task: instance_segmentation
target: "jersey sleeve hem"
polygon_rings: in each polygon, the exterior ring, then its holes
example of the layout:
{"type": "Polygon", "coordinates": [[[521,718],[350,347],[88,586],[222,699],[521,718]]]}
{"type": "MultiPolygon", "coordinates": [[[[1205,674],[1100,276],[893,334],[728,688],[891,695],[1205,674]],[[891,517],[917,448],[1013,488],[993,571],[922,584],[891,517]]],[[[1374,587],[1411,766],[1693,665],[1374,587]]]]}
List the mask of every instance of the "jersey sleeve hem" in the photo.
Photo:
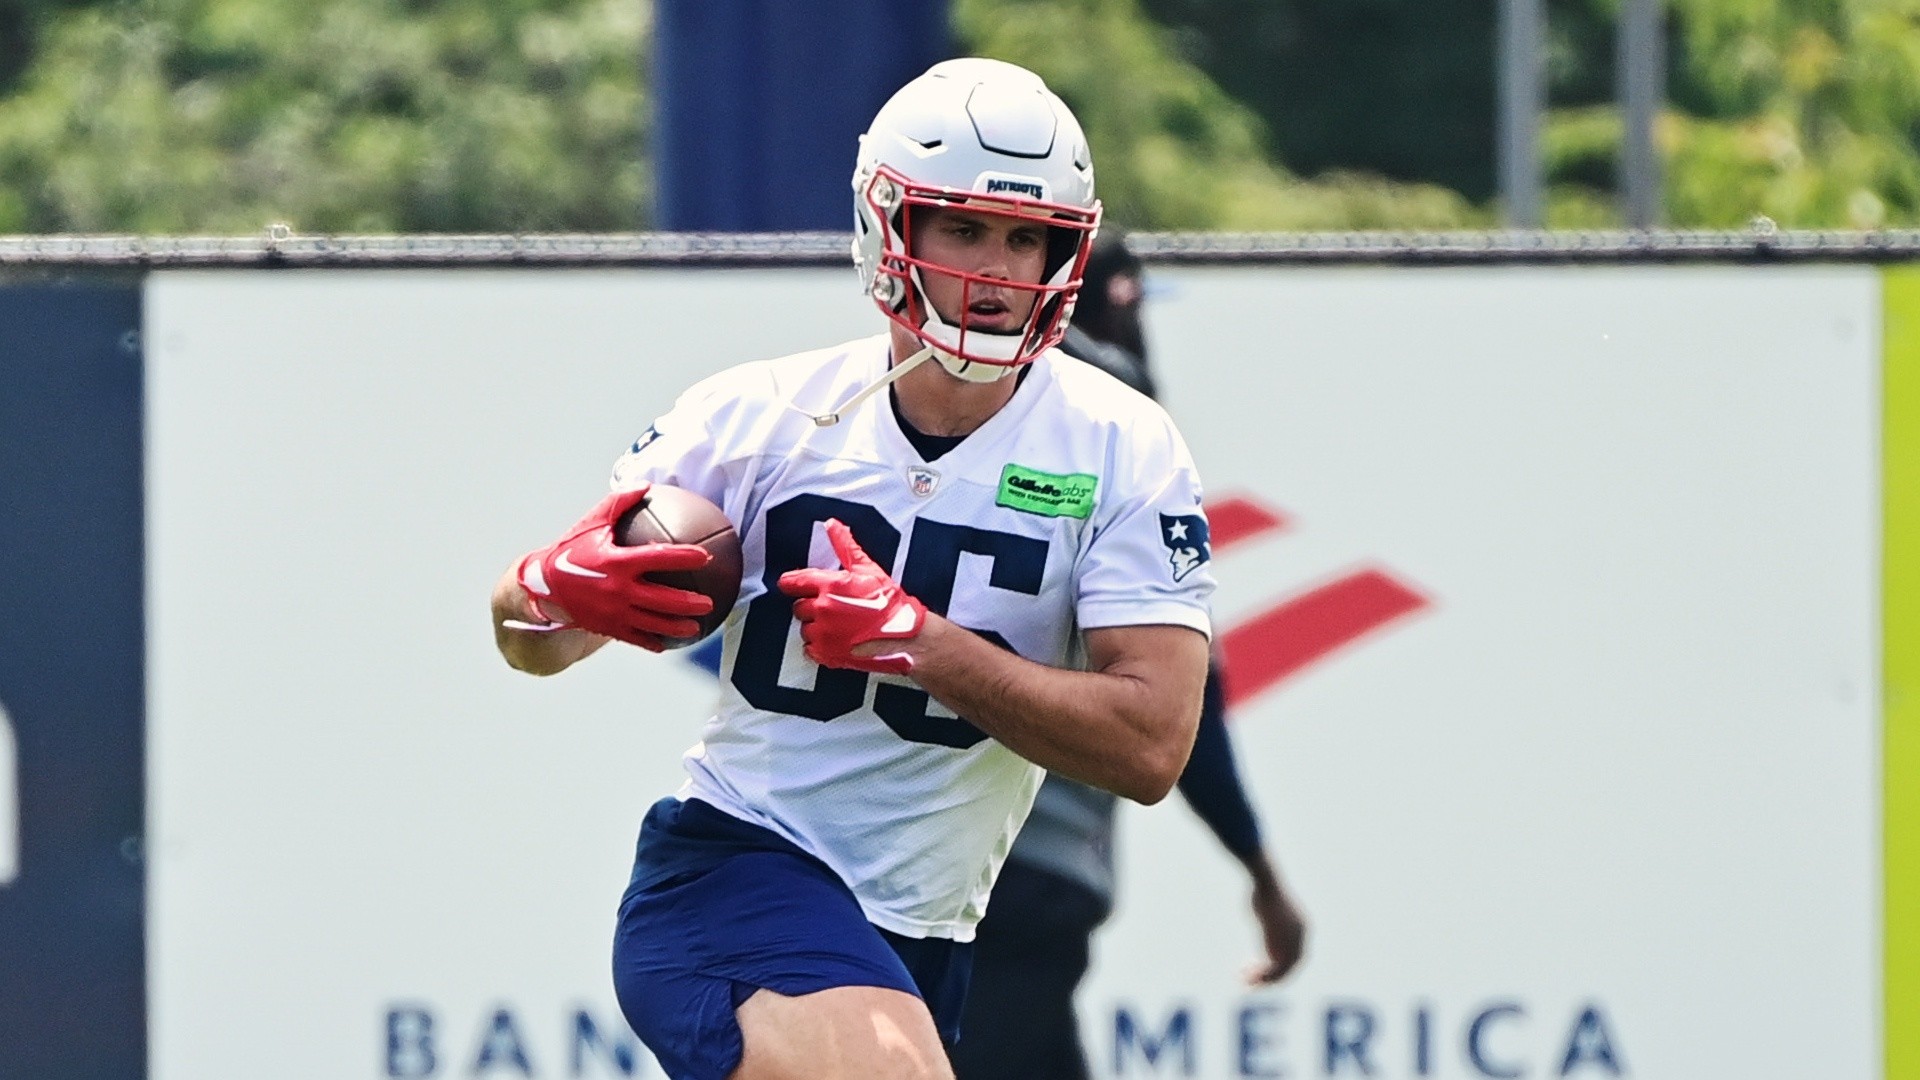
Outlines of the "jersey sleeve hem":
{"type": "Polygon", "coordinates": [[[1210,617],[1207,612],[1189,605],[1175,602],[1116,601],[1085,602],[1078,610],[1078,622],[1083,630],[1138,625],[1178,625],[1194,629],[1211,640],[1213,636],[1210,617]]]}

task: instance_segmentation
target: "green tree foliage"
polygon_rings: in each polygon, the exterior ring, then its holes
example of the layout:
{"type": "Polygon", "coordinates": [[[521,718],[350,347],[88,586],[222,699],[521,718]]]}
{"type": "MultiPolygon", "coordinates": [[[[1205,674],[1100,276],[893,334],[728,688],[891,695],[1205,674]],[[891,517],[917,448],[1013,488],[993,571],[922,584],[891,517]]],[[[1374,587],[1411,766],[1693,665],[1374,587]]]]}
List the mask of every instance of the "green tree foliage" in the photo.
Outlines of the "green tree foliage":
{"type": "Polygon", "coordinates": [[[0,104],[0,232],[129,231],[146,233],[255,232],[274,221],[315,232],[610,230],[638,227],[646,192],[640,60],[650,7],[641,0],[340,0],[314,4],[267,0],[128,0],[68,12],[44,25],[35,61],[0,104]]]}
{"type": "Polygon", "coordinates": [[[67,8],[82,6],[95,0],[4,0],[0,5],[0,95],[9,91],[35,52],[40,29],[58,12],[67,8]]]}
{"type": "MultiPolygon", "coordinates": [[[[36,0],[38,57],[0,100],[0,232],[254,232],[277,220],[309,232],[606,230],[643,227],[646,196],[641,65],[650,6],[645,0],[152,0],[36,0]]],[[[1101,189],[1116,219],[1138,228],[1230,229],[1460,227],[1486,220],[1464,198],[1443,188],[1353,175],[1304,183],[1269,159],[1263,122],[1171,50],[1169,38],[1129,0],[960,0],[953,6],[963,48],[1033,66],[1062,89],[1086,121],[1098,150],[1101,189]]]]}
{"type": "MultiPolygon", "coordinates": [[[[281,221],[310,232],[624,230],[646,225],[644,58],[651,2],[639,0],[0,0],[0,232],[238,233],[281,221]]],[[[960,47],[1038,69],[1077,109],[1096,144],[1101,191],[1115,220],[1140,229],[1454,228],[1492,224],[1494,0],[950,0],[960,47]]],[[[1669,0],[1673,44],[1668,109],[1659,122],[1670,224],[1735,227],[1762,213],[1791,228],[1920,224],[1920,0],[1669,0]]],[[[1622,124],[1612,103],[1615,0],[1549,0],[1548,222],[1561,227],[1617,225],[1616,164],[1622,124]]]]}
{"type": "Polygon", "coordinates": [[[1147,13],[1175,32],[1180,53],[1257,112],[1269,124],[1277,157],[1308,176],[1332,169],[1362,170],[1393,178],[1439,183],[1480,201],[1494,194],[1495,0],[1143,0],[1147,13]]]}
{"type": "Polygon", "coordinates": [[[1110,216],[1132,228],[1262,230],[1470,227],[1489,220],[1460,195],[1439,185],[1394,182],[1375,175],[1332,173],[1306,183],[1270,158],[1268,130],[1260,117],[1178,53],[1169,32],[1145,18],[1137,0],[953,0],[955,32],[965,50],[1019,63],[1040,73],[1079,115],[1094,147],[1098,185],[1110,216]]]}
{"type": "MultiPolygon", "coordinates": [[[[1785,227],[1872,227],[1920,224],[1920,36],[1920,4],[1912,0],[1674,0],[1672,22],[1676,44],[1671,108],[1662,118],[1656,136],[1668,162],[1665,189],[1669,221],[1688,226],[1732,227],[1764,214],[1785,227]]],[[[1618,129],[1611,110],[1569,110],[1555,117],[1548,138],[1549,159],[1559,178],[1591,168],[1600,140],[1618,129]]],[[[1556,208],[1592,200],[1592,191],[1570,183],[1554,193],[1556,208]]]]}
{"type": "MultiPolygon", "coordinates": [[[[1671,41],[1669,105],[1655,133],[1666,160],[1665,195],[1668,222],[1685,227],[1733,227],[1763,214],[1788,227],[1866,227],[1920,224],[1920,0],[1668,0],[1671,41]]],[[[1144,0],[1148,12],[1176,33],[1183,53],[1266,119],[1277,156],[1309,174],[1330,168],[1359,169],[1403,180],[1440,182],[1481,201],[1493,194],[1495,0],[1144,0]]],[[[1623,127],[1615,102],[1613,43],[1619,0],[1548,0],[1551,113],[1543,142],[1549,181],[1548,223],[1562,227],[1619,225],[1616,170],[1623,127]]]]}

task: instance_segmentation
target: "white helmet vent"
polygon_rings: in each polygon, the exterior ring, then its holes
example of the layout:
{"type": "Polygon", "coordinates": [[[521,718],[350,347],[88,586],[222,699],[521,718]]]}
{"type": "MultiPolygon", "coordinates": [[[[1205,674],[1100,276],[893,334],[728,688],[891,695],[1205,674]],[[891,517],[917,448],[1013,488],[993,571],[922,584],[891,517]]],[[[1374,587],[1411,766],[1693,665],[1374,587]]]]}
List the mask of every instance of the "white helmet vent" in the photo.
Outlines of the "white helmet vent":
{"type": "Polygon", "coordinates": [[[1043,90],[997,83],[983,83],[973,88],[967,103],[967,111],[982,147],[988,150],[1020,158],[1044,158],[1051,154],[1058,125],[1043,90]]]}

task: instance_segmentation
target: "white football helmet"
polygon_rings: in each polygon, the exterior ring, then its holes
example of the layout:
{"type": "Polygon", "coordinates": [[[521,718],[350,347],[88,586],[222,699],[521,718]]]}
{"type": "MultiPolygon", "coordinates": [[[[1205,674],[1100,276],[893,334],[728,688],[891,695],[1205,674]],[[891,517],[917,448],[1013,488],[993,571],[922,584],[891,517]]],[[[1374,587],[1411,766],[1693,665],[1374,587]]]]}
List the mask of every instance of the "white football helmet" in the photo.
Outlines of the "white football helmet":
{"type": "Polygon", "coordinates": [[[966,58],[939,63],[892,95],[862,137],[853,179],[855,214],[854,261],[864,287],[883,313],[915,336],[953,375],[972,381],[994,381],[1033,361],[1064,336],[1101,214],[1086,137],[1072,113],[1038,76],[1016,65],[990,59],[966,58]],[[1045,224],[1050,239],[1040,283],[991,282],[1035,294],[1025,327],[1013,333],[992,333],[949,324],[927,300],[921,270],[931,268],[961,281],[966,290],[989,279],[925,263],[913,253],[911,207],[955,206],[1045,224]]]}

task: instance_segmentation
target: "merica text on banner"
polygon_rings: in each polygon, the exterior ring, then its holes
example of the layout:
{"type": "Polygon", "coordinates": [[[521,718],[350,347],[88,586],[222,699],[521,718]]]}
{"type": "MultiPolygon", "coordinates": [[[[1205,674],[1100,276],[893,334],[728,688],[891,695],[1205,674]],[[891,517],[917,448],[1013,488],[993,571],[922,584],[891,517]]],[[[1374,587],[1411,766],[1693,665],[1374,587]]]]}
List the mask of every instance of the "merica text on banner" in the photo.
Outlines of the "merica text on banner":
{"type": "Polygon", "coordinates": [[[1541,1008],[1517,998],[1491,999],[1453,1010],[1425,998],[1393,1012],[1357,999],[1330,1000],[1316,1011],[1295,1010],[1283,996],[1250,997],[1217,1029],[1191,1002],[1176,1002],[1157,1008],[1120,1003],[1111,1014],[1111,1076],[1181,1078],[1217,1075],[1223,1061],[1238,1078],[1430,1077],[1451,1076],[1513,1080],[1523,1077],[1581,1077],[1594,1079],[1629,1076],[1617,1029],[1599,1001],[1579,1001],[1564,1009],[1541,1008]]]}

